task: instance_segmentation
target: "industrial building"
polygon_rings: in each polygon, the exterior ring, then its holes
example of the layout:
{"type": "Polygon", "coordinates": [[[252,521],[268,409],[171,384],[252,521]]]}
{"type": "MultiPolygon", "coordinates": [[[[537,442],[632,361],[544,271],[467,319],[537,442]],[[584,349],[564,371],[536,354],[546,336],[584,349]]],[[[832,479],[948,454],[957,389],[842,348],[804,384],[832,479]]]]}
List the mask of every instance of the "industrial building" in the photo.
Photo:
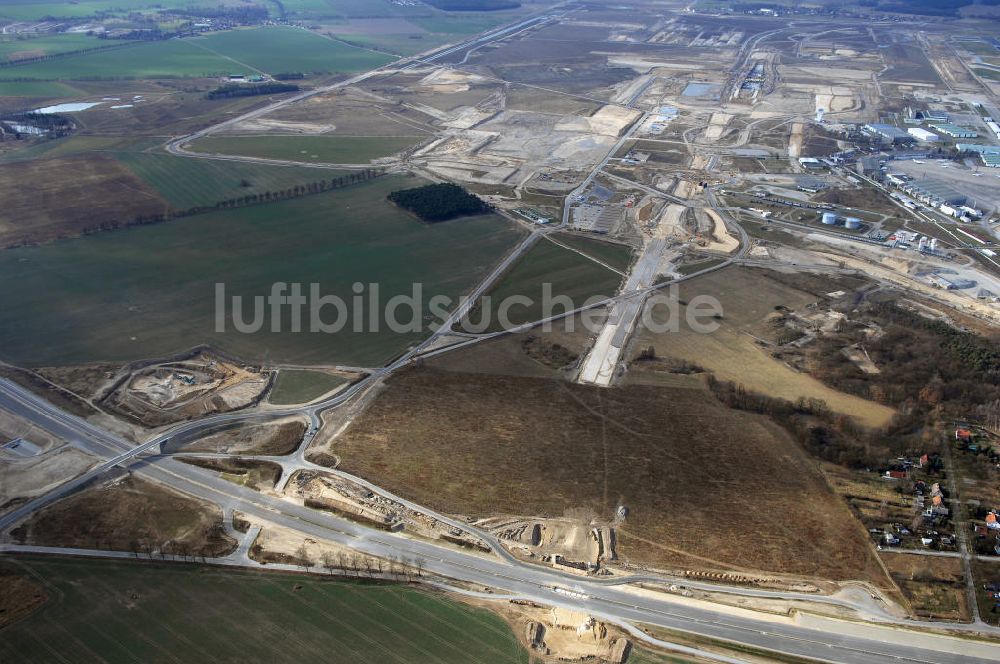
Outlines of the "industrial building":
{"type": "Polygon", "coordinates": [[[877,123],[864,124],[862,128],[864,132],[882,139],[889,142],[896,143],[912,140],[912,138],[907,132],[892,125],[877,123]]]}
{"type": "Polygon", "coordinates": [[[978,137],[978,133],[972,130],[950,123],[930,124],[932,129],[944,134],[953,138],[974,138],[978,137]]]}
{"type": "Polygon", "coordinates": [[[1000,146],[996,146],[977,144],[960,143],[955,146],[961,152],[971,152],[978,153],[983,164],[988,167],[995,168],[1000,167],[1000,146]]]}
{"type": "Polygon", "coordinates": [[[906,132],[921,142],[933,142],[941,140],[939,136],[931,132],[921,128],[914,127],[908,129],[906,132]]]}
{"type": "Polygon", "coordinates": [[[911,107],[906,107],[904,114],[904,123],[909,124],[918,124],[922,122],[947,122],[949,118],[946,112],[926,109],[915,109],[911,107]]]}
{"type": "Polygon", "coordinates": [[[964,205],[967,201],[967,197],[954,189],[949,185],[939,181],[927,179],[921,180],[901,180],[897,185],[901,190],[920,202],[933,207],[939,207],[943,205],[954,207],[964,205]]]}
{"type": "Polygon", "coordinates": [[[960,143],[956,144],[956,149],[960,152],[975,152],[980,154],[995,155],[1000,155],[1000,146],[995,146],[979,144],[960,143]]]}

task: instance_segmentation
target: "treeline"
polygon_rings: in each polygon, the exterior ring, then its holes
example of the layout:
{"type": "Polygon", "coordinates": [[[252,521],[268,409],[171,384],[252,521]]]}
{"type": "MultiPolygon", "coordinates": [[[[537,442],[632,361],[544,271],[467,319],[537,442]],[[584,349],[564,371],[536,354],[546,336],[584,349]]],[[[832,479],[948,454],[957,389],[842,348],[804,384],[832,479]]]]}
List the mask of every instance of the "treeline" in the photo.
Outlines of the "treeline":
{"type": "Polygon", "coordinates": [[[444,11],[496,11],[520,8],[521,4],[514,0],[425,0],[427,4],[444,11]]]}
{"type": "Polygon", "coordinates": [[[139,226],[156,224],[175,219],[193,216],[216,210],[240,208],[298,198],[334,190],[370,180],[383,175],[384,171],[376,169],[365,169],[326,180],[316,181],[279,190],[254,193],[222,200],[207,206],[196,206],[181,210],[169,210],[162,213],[138,215],[129,221],[105,221],[97,225],[86,227],[81,231],[84,235],[139,226]]]}
{"type": "Polygon", "coordinates": [[[273,75],[272,78],[279,81],[296,80],[302,80],[306,78],[305,74],[301,72],[288,72],[284,73],[278,73],[273,75]]]}
{"type": "Polygon", "coordinates": [[[913,450],[915,443],[911,438],[887,436],[883,433],[864,429],[847,416],[835,413],[820,399],[801,397],[794,402],[753,392],[738,384],[718,380],[713,374],[708,374],[707,384],[717,399],[728,407],[767,416],[783,427],[814,457],[850,468],[871,468],[881,466],[886,460],[913,450]]]}
{"type": "MultiPolygon", "coordinates": [[[[44,55],[0,62],[0,68],[9,68],[27,64],[36,63],[99,52],[136,45],[135,42],[124,42],[98,46],[65,52],[44,55]]],[[[6,80],[15,80],[17,79],[3,79],[6,80]]],[[[27,80],[37,80],[35,79],[24,79],[27,80]]]]}
{"type": "Polygon", "coordinates": [[[485,213],[492,210],[491,206],[459,186],[448,182],[392,192],[387,197],[391,202],[415,214],[422,220],[433,222],[443,221],[462,216],[468,216],[485,213]]]}
{"type": "Polygon", "coordinates": [[[206,93],[205,98],[210,100],[227,98],[246,97],[274,94],[299,91],[301,89],[298,85],[278,82],[265,82],[267,83],[245,85],[235,84],[227,84],[206,93]]]}

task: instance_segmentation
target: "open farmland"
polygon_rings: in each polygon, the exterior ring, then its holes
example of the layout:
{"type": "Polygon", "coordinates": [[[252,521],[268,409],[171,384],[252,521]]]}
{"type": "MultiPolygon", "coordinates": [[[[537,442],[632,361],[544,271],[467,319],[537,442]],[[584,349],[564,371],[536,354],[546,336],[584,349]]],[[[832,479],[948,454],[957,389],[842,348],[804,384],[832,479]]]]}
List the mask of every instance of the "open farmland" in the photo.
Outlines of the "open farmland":
{"type": "Polygon", "coordinates": [[[385,391],[330,447],[341,459],[340,467],[436,510],[478,517],[508,514],[538,516],[574,515],[610,522],[618,505],[628,506],[628,519],[618,527],[618,555],[630,562],[664,568],[726,568],[813,575],[836,579],[862,578],[884,583],[864,532],[840,499],[832,493],[803,451],[778,427],[765,418],[727,409],[703,389],[667,389],[631,385],[609,390],[541,378],[484,375],[418,369],[391,378],[385,391]]]}
{"type": "MultiPolygon", "coordinates": [[[[737,383],[753,391],[792,401],[802,397],[822,399],[833,411],[852,416],[866,426],[884,426],[895,412],[889,407],[838,391],[772,357],[755,337],[763,337],[768,331],[766,323],[779,306],[794,310],[825,300],[823,295],[790,286],[771,277],[767,271],[731,267],[682,283],[679,293],[680,301],[688,301],[699,294],[718,298],[724,312],[719,329],[711,334],[699,333],[682,324],[679,331],[656,334],[643,327],[639,328],[633,345],[635,352],[652,346],[659,357],[670,357],[696,364],[713,373],[721,380],[737,383]]],[[[663,323],[669,313],[663,306],[652,309],[652,321],[663,323]]],[[[846,287],[829,278],[823,287],[830,292],[846,287]]]]}
{"type": "Polygon", "coordinates": [[[212,136],[201,139],[190,145],[192,150],[205,153],[249,156],[292,161],[341,164],[364,164],[376,159],[389,156],[414,145],[423,139],[418,137],[310,136],[294,136],[272,135],[268,136],[212,136]]]}
{"type": "MultiPolygon", "coordinates": [[[[58,80],[136,78],[163,78],[193,76],[215,76],[232,74],[300,72],[305,73],[349,73],[371,69],[391,61],[392,57],[339,43],[306,30],[284,27],[266,27],[257,29],[226,31],[191,38],[132,43],[96,52],[67,55],[56,59],[0,68],[0,80],[23,79],[58,80]]],[[[0,48],[0,59],[5,53],[0,48]]]]}
{"type": "MultiPolygon", "coordinates": [[[[227,295],[266,296],[275,282],[319,284],[321,295],[338,295],[350,304],[354,282],[379,284],[383,304],[391,295],[411,293],[414,283],[423,283],[425,308],[432,294],[456,297],[470,289],[515,242],[522,233],[500,217],[489,215],[432,225],[420,223],[384,200],[390,191],[424,183],[416,178],[395,175],[319,195],[234,210],[220,210],[159,224],[0,253],[0,352],[5,360],[36,365],[55,365],[111,358],[130,360],[167,355],[200,343],[212,343],[246,359],[299,363],[342,363],[362,366],[379,364],[426,335],[421,332],[397,334],[381,324],[376,332],[355,332],[350,324],[337,334],[289,332],[287,323],[280,332],[238,333],[230,324],[222,335],[214,331],[215,283],[225,282],[227,295]],[[36,294],[46,293],[45,307],[39,305],[36,294]]],[[[332,308],[323,312],[327,324],[337,318],[332,308]]],[[[253,319],[248,299],[244,319],[253,319]]],[[[307,308],[302,327],[310,328],[307,308]]]]}
{"type": "Polygon", "coordinates": [[[602,241],[582,236],[565,233],[561,233],[552,236],[553,240],[583,253],[590,257],[602,262],[617,270],[624,271],[629,267],[633,254],[632,248],[626,245],[602,241]]]}
{"type": "Polygon", "coordinates": [[[500,329],[498,318],[501,307],[513,297],[529,297],[532,303],[526,305],[515,303],[507,309],[507,318],[511,324],[531,322],[566,310],[562,304],[547,310],[543,295],[547,284],[551,289],[552,296],[568,296],[573,302],[572,308],[581,306],[590,298],[602,299],[615,295],[623,277],[591,259],[544,239],[536,244],[505,274],[477,305],[468,318],[472,326],[489,323],[489,329],[500,329]]]}
{"type": "Polygon", "coordinates": [[[124,47],[31,63],[0,69],[0,80],[25,79],[54,80],[135,78],[164,78],[190,76],[217,76],[247,69],[230,59],[197,46],[187,40],[174,39],[164,41],[140,42],[124,47]]]}
{"type": "Polygon", "coordinates": [[[393,57],[349,46],[304,29],[282,26],[220,32],[192,39],[191,43],[258,70],[272,74],[285,72],[318,73],[350,73],[369,70],[390,62],[393,57]]]}
{"type": "Polygon", "coordinates": [[[4,201],[0,214],[0,247],[77,235],[89,228],[95,228],[106,222],[131,222],[136,216],[161,213],[169,206],[157,192],[108,155],[93,155],[27,161],[0,165],[0,200],[4,201]]]}
{"type": "Polygon", "coordinates": [[[283,369],[279,372],[274,386],[268,398],[269,402],[273,404],[295,404],[308,402],[348,382],[344,376],[318,371],[294,370],[283,369]]]}
{"type": "Polygon", "coordinates": [[[140,152],[117,152],[114,156],[135,174],[155,189],[173,206],[179,209],[208,205],[227,199],[283,190],[287,188],[336,177],[342,174],[337,171],[304,167],[279,167],[247,163],[184,158],[166,154],[156,154],[140,152]]]}
{"type": "Polygon", "coordinates": [[[106,47],[128,43],[124,41],[105,41],[93,36],[79,33],[75,34],[63,34],[49,35],[33,38],[16,38],[0,37],[0,63],[8,63],[23,60],[73,52],[88,49],[106,47]]]}
{"type": "Polygon", "coordinates": [[[50,601],[25,619],[5,628],[0,643],[0,659],[7,664],[50,661],[53,651],[78,653],[81,658],[109,663],[198,661],[295,663],[328,660],[370,663],[429,661],[468,664],[501,662],[527,664],[529,657],[505,622],[488,611],[471,608],[436,594],[400,586],[182,565],[55,558],[20,557],[6,560],[6,565],[42,582],[50,601]]]}
{"type": "Polygon", "coordinates": [[[79,90],[63,83],[52,81],[0,81],[0,97],[48,98],[76,96],[80,94],[79,90]]]}

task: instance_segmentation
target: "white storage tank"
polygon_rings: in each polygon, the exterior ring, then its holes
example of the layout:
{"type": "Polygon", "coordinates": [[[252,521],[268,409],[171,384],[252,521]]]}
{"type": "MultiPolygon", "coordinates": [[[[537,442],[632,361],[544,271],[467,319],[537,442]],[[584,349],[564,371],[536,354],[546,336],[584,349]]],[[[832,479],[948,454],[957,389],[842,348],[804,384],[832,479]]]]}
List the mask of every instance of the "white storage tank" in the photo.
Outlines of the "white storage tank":
{"type": "Polygon", "coordinates": [[[822,224],[827,225],[835,225],[837,221],[837,215],[832,212],[823,212],[821,220],[822,224]]]}
{"type": "Polygon", "coordinates": [[[847,217],[845,221],[845,228],[853,230],[858,230],[861,226],[861,219],[854,217],[847,217]]]}

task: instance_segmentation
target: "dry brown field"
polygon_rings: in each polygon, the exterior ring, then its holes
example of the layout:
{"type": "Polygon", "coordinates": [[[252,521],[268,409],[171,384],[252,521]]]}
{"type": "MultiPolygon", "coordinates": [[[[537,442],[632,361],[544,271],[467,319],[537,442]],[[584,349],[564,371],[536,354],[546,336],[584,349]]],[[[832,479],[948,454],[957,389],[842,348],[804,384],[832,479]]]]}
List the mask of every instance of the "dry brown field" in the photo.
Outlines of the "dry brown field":
{"type": "Polygon", "coordinates": [[[112,486],[100,484],[74,494],[36,513],[27,521],[12,532],[16,540],[28,544],[147,552],[155,549],[171,554],[217,556],[227,554],[237,544],[223,531],[221,510],[158,484],[127,475],[112,486]]]}
{"type": "Polygon", "coordinates": [[[631,385],[612,390],[582,386],[555,379],[460,373],[421,368],[398,375],[359,418],[333,444],[331,450],[341,458],[341,468],[437,510],[479,517],[493,515],[569,516],[608,523],[619,505],[628,507],[628,519],[618,526],[618,555],[628,563],[675,569],[729,569],[885,582],[864,533],[841,500],[829,490],[815,466],[785,432],[765,418],[727,409],[703,389],[677,389],[631,385]]]}
{"type": "Polygon", "coordinates": [[[106,222],[114,222],[124,225],[134,220],[136,216],[162,213],[169,209],[168,203],[155,191],[109,155],[91,155],[29,161],[0,165],[0,198],[4,203],[0,215],[0,247],[39,242],[78,235],[89,228],[95,228],[106,222]]]}
{"type": "MultiPolygon", "coordinates": [[[[849,289],[858,285],[857,280],[843,281],[829,275],[819,276],[805,274],[785,275],[758,269],[731,267],[682,283],[679,291],[679,299],[684,303],[699,295],[709,295],[718,299],[724,312],[717,331],[707,334],[698,333],[682,323],[679,331],[657,334],[644,327],[639,328],[632,344],[633,354],[652,345],[659,357],[671,357],[700,365],[721,380],[741,384],[749,390],[793,401],[802,396],[824,400],[832,410],[855,417],[861,423],[868,426],[883,426],[890,420],[895,412],[888,407],[838,391],[772,357],[768,351],[769,345],[760,341],[766,330],[765,319],[780,307],[805,312],[807,305],[826,301],[825,293],[849,289]]],[[[661,307],[653,312],[653,321],[665,321],[666,309],[661,307]]],[[[633,370],[642,370],[641,366],[633,365],[633,370]]]]}

